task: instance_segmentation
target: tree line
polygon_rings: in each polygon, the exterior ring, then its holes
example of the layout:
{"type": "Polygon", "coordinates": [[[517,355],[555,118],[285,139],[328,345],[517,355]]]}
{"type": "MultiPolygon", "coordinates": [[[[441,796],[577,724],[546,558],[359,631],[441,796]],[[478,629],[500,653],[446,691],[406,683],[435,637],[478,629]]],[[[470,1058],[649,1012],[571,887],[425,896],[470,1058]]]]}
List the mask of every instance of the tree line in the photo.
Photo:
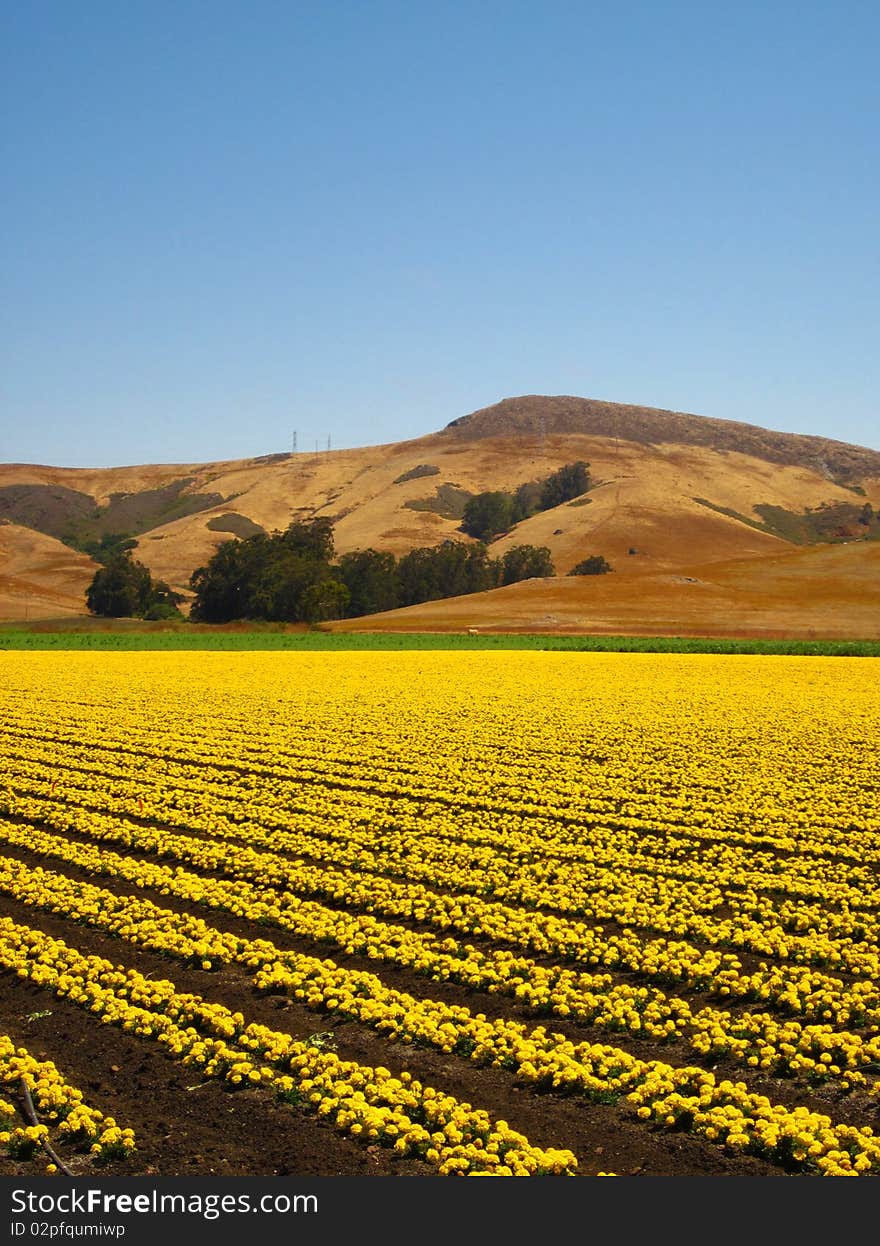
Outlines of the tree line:
{"type": "Polygon", "coordinates": [[[589,463],[580,460],[563,466],[543,481],[534,481],[521,484],[512,493],[498,490],[479,493],[469,499],[464,508],[461,527],[464,532],[478,540],[489,543],[521,521],[537,513],[553,508],[582,495],[590,489],[589,463]]]}
{"type": "MultiPolygon", "coordinates": [[[[195,622],[219,623],[246,620],[310,623],[366,615],[432,600],[478,592],[531,578],[555,575],[549,549],[528,545],[513,546],[500,558],[490,558],[486,543],[446,540],[437,546],[417,548],[398,558],[391,553],[370,548],[336,556],[332,521],[324,518],[292,522],[284,532],[223,541],[207,564],[191,574],[190,585],[195,594],[189,616],[195,622]]],[[[152,581],[148,569],[125,550],[113,555],[95,576],[85,595],[90,612],[103,615],[151,618],[178,616],[180,599],[163,581],[152,581]]]]}
{"type": "Polygon", "coordinates": [[[225,622],[242,619],[308,623],[373,614],[431,600],[474,593],[536,576],[551,576],[555,573],[547,547],[520,546],[510,549],[501,559],[490,558],[485,544],[447,540],[436,546],[415,548],[398,559],[390,552],[371,549],[353,551],[336,558],[332,522],[326,518],[292,522],[284,532],[222,543],[207,565],[194,572],[189,585],[196,592],[189,617],[198,622],[225,622]]]}
{"type": "Polygon", "coordinates": [[[91,613],[107,617],[128,617],[156,620],[182,617],[178,606],[184,599],[163,581],[153,579],[147,567],[132,557],[130,547],[108,557],[96,573],[85,593],[86,605],[91,613]]]}

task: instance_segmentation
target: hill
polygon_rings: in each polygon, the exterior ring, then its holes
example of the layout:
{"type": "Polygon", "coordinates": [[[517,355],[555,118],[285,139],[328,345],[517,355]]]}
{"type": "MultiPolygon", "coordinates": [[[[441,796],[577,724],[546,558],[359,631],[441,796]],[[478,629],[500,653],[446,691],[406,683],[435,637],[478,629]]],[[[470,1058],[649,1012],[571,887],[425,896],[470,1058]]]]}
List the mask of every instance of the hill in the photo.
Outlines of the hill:
{"type": "Polygon", "coordinates": [[[595,436],[650,446],[662,443],[704,447],[722,453],[733,451],[771,463],[804,467],[842,485],[858,484],[864,476],[878,476],[880,452],[822,437],[776,432],[746,423],[680,413],[667,410],[570,397],[527,396],[505,400],[452,421],[444,432],[466,440],[513,435],[526,438],[551,434],[595,436]]]}
{"type": "MultiPolygon", "coordinates": [[[[734,615],[757,626],[772,597],[795,577],[797,592],[823,596],[826,634],[880,635],[878,612],[869,605],[876,582],[880,500],[880,452],[830,439],[775,432],[745,423],[566,396],[522,396],[465,415],[437,432],[410,441],[319,453],[277,454],[235,461],[81,469],[15,464],[0,465],[0,617],[7,620],[85,614],[83,593],[97,565],[84,551],[110,533],[136,537],[135,556],[180,592],[188,592],[189,577],[226,538],[284,529],[294,518],[331,517],[339,553],[370,546],[397,554],[449,538],[464,539],[459,526],[466,500],[482,490],[512,490],[581,458],[589,463],[592,486],[587,494],[523,521],[491,546],[495,555],[518,543],[548,546],[558,574],[552,581],[534,581],[482,595],[483,627],[498,624],[514,600],[529,604],[522,619],[565,617],[567,627],[604,630],[577,601],[602,604],[602,618],[612,630],[638,630],[638,601],[646,607],[642,625],[687,634],[691,624],[728,628],[734,615]],[[575,563],[591,553],[604,554],[615,574],[583,580],[563,578],[575,563]],[[669,585],[718,584],[721,598],[674,592],[669,585]],[[646,609],[655,592],[665,607],[646,609]]],[[[408,608],[405,619],[450,617],[447,603],[408,608]]],[[[816,630],[804,617],[788,617],[787,628],[816,630]]],[[[343,626],[377,626],[375,618],[343,626]]]]}
{"type": "Polygon", "coordinates": [[[346,620],[324,625],[331,631],[437,632],[475,630],[482,634],[501,633],[725,637],[774,640],[802,639],[863,640],[880,639],[880,541],[861,545],[813,547],[787,550],[762,558],[737,559],[689,567],[677,573],[657,572],[631,577],[578,577],[531,580],[487,592],[432,602],[355,620],[346,620]]]}

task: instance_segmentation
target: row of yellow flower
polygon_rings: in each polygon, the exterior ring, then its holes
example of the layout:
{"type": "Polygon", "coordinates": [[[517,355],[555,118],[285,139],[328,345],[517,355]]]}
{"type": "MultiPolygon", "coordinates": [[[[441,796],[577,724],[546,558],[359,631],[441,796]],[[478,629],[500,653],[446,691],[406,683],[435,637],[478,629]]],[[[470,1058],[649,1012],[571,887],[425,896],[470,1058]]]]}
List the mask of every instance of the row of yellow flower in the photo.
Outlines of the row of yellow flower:
{"type": "MultiPolygon", "coordinates": [[[[724,1055],[777,1075],[805,1076],[812,1081],[835,1079],[846,1089],[870,1081],[862,1070],[880,1062],[880,1009],[867,1009],[871,1030],[865,1035],[835,1029],[827,1023],[809,1025],[760,1013],[742,1012],[736,1015],[707,1006],[694,1013],[686,1000],[627,983],[614,984],[610,975],[589,975],[561,967],[548,967],[503,951],[489,952],[382,923],[369,916],[351,916],[242,882],[229,885],[181,870],[152,864],[31,829],[0,822],[0,834],[8,842],[70,863],[94,873],[101,873],[253,920],[264,920],[321,942],[332,942],[343,951],[405,965],[438,980],[455,980],[476,988],[510,995],[533,1010],[550,1012],[607,1028],[637,1032],[661,1040],[686,1037],[696,1053],[717,1058],[724,1055]]],[[[217,934],[209,947],[200,925],[195,932],[196,945],[188,958],[204,967],[242,957],[243,941],[217,934]]],[[[116,933],[140,941],[138,915],[133,905],[122,904],[123,919],[114,916],[121,903],[102,891],[95,902],[101,922],[116,933]]],[[[30,872],[10,864],[6,872],[0,871],[0,886],[23,898],[30,872]]],[[[187,924],[182,918],[177,933],[187,924]]]]}
{"type": "MultiPolygon", "coordinates": [[[[361,875],[353,871],[333,871],[263,853],[216,844],[75,810],[63,811],[32,798],[15,802],[21,814],[94,837],[228,874],[236,878],[282,883],[300,893],[318,895],[351,908],[430,923],[439,929],[490,935],[529,950],[577,959],[584,963],[638,972],[660,981],[678,981],[731,997],[764,1001],[820,1024],[871,1025],[880,1019],[880,988],[869,977],[848,987],[840,979],[797,965],[765,965],[745,974],[735,956],[659,938],[645,943],[631,930],[607,936],[602,928],[544,913],[518,910],[474,897],[451,896],[430,892],[418,884],[403,884],[361,875]]],[[[272,909],[274,897],[266,896],[272,909]]],[[[266,916],[278,920],[271,910],[266,916]]]]}
{"type": "MultiPolygon", "coordinates": [[[[158,821],[164,859],[221,874],[231,885],[265,867],[272,887],[345,909],[335,943],[367,915],[428,924],[434,932],[476,935],[561,962],[572,958],[618,979],[634,971],[648,982],[708,990],[730,1002],[731,1015],[700,1009],[706,1064],[725,1051],[765,1072],[804,1054],[818,1067],[843,1068],[841,1033],[859,1025],[862,1052],[874,1039],[877,978],[876,868],[880,843],[876,790],[878,703],[868,695],[872,664],[815,660],[689,659],[602,655],[248,655],[4,657],[3,712],[47,744],[34,772],[9,767],[15,787],[78,819],[93,806],[106,825],[158,821]],[[215,865],[182,840],[214,839],[215,865]],[[833,1027],[829,1048],[802,1048],[833,1027]],[[752,998],[768,1011],[735,1015],[752,998]],[[90,759],[108,766],[106,778],[90,770],[90,759]],[[165,837],[170,826],[189,834],[165,837]]],[[[565,1009],[568,979],[533,977],[522,975],[536,1006],[565,1009]]],[[[263,892],[259,871],[252,874],[255,897],[288,913],[288,900],[263,892]]],[[[465,944],[462,962],[478,990],[485,979],[465,944]]],[[[129,850],[155,859],[157,846],[140,841],[129,850]]],[[[16,752],[26,755],[31,745],[19,734],[16,752]]]]}
{"type": "MultiPolygon", "coordinates": [[[[436,835],[437,820],[421,809],[417,840],[411,830],[379,833],[373,820],[366,830],[343,812],[341,831],[328,834],[328,819],[342,816],[336,789],[323,793],[331,798],[304,815],[301,787],[273,799],[262,789],[255,805],[252,775],[247,786],[228,773],[219,780],[194,776],[187,780],[193,791],[182,794],[163,773],[152,782],[140,771],[136,784],[120,764],[105,775],[96,764],[76,763],[74,771],[60,769],[48,749],[38,759],[10,757],[9,778],[19,792],[43,796],[56,791],[59,799],[92,810],[152,818],[178,830],[204,829],[206,820],[212,835],[230,836],[288,851],[325,855],[334,844],[333,860],[340,865],[355,861],[363,868],[419,875],[450,886],[471,887],[478,870],[481,891],[501,894],[527,902],[578,911],[577,898],[587,886],[593,893],[604,891],[616,905],[621,891],[643,893],[649,901],[659,879],[666,885],[659,904],[672,900],[679,924],[686,913],[711,911],[723,903],[756,917],[776,904],[784,887],[786,908],[773,918],[785,933],[821,929],[842,938],[857,925],[860,939],[876,937],[878,926],[874,910],[880,898],[876,875],[862,857],[859,864],[809,854],[804,843],[781,877],[779,857],[737,850],[724,843],[687,861],[680,840],[642,835],[631,844],[622,843],[618,835],[599,845],[595,825],[580,825],[581,842],[560,852],[548,823],[532,829],[529,854],[511,847],[510,838],[478,848],[468,837],[459,817],[445,837],[436,835]],[[763,909],[755,889],[768,891],[775,899],[763,909]],[[841,915],[827,910],[828,899],[847,907],[841,915]],[[292,818],[306,828],[293,836],[288,832],[292,818]],[[706,865],[711,865],[713,883],[706,882],[706,865]],[[564,884],[554,878],[564,866],[564,884]],[[795,899],[819,900],[823,903],[797,903],[795,899]]],[[[657,927],[657,913],[647,908],[648,919],[657,927]]],[[[358,823],[370,820],[360,810],[358,823]]],[[[310,799],[321,789],[311,786],[310,799]]]]}
{"type": "MultiPolygon", "coordinates": [[[[13,1104],[0,1098],[0,1142],[15,1159],[24,1160],[31,1158],[43,1142],[51,1139],[50,1125],[60,1138],[78,1149],[88,1145],[91,1155],[100,1160],[128,1157],[135,1149],[135,1135],[132,1129],[119,1127],[114,1118],[87,1104],[81,1090],[69,1082],[52,1061],[35,1059],[23,1046],[16,1046],[9,1036],[0,1033],[0,1086],[15,1089],[24,1081],[28,1088],[38,1123],[25,1126],[16,1124],[20,1117],[13,1104]]],[[[55,1171],[55,1165],[49,1164],[48,1171],[55,1171]]]]}
{"type": "Polygon", "coordinates": [[[367,1142],[378,1141],[402,1154],[418,1154],[445,1175],[490,1171],[502,1176],[573,1175],[578,1163],[570,1150],[535,1147],[503,1120],[493,1121],[488,1113],[423,1084],[405,1072],[395,1079],[387,1068],[359,1065],[267,1027],[246,1024],[243,1016],[193,994],[180,994],[170,981],[151,979],[98,957],[86,956],[44,933],[0,917],[0,964],[86,1009],[104,1024],[114,1024],[137,1036],[161,1042],[171,1055],[200,1069],[205,1077],[221,1077],[232,1085],[267,1086],[289,1101],[304,1103],[351,1136],[367,1142]]]}
{"type": "MultiPolygon", "coordinates": [[[[714,1075],[700,1068],[676,1068],[664,1062],[639,1060],[619,1049],[601,1044],[575,1043],[540,1026],[530,1031],[522,1024],[502,1019],[488,1020],[484,1014],[432,1000],[421,1000],[387,987],[372,973],[341,969],[332,962],[279,950],[267,941],[247,941],[212,930],[197,919],[53,875],[39,868],[32,871],[10,863],[21,884],[13,892],[26,903],[41,904],[107,930],[130,933],[142,946],[190,961],[199,956],[237,962],[252,971],[258,989],[286,992],[310,1008],[338,1013],[370,1026],[397,1041],[423,1043],[513,1070],[519,1079],[540,1089],[576,1091],[603,1102],[629,1095],[629,1101],[671,1128],[685,1123],[710,1141],[728,1142],[716,1129],[717,1111],[723,1108],[750,1150],[774,1160],[791,1160],[824,1174],[880,1170],[880,1140],[869,1130],[834,1124],[822,1114],[790,1110],[748,1090],[745,1083],[716,1082],[714,1075]],[[669,1092],[704,1101],[710,1114],[654,1110],[656,1103],[666,1104],[669,1092]],[[791,1147],[808,1134],[810,1150],[798,1159],[791,1147]],[[767,1145],[768,1127],[778,1135],[778,1144],[767,1145]]],[[[151,982],[144,985],[139,999],[161,996],[162,985],[151,982]]],[[[265,1043],[244,1036],[237,1039],[243,1047],[255,1040],[265,1055],[265,1043]]],[[[200,1004],[198,1012],[189,1006],[188,1019],[206,1016],[200,1004]]],[[[43,954],[33,974],[38,978],[47,959],[43,954]]]]}
{"type": "MultiPolygon", "coordinates": [[[[804,832],[855,863],[880,850],[880,825],[870,793],[870,768],[859,769],[852,750],[837,749],[846,766],[832,758],[837,790],[831,800],[813,781],[815,767],[809,755],[793,777],[782,776],[760,743],[778,744],[772,733],[755,747],[743,771],[731,772],[727,750],[717,747],[712,758],[712,739],[699,730],[700,750],[688,749],[677,714],[661,749],[654,748],[651,773],[645,774],[643,753],[633,757],[625,730],[617,734],[603,721],[600,766],[584,767],[572,774],[565,744],[572,731],[563,711],[553,726],[560,736],[560,747],[536,754],[507,734],[502,751],[478,732],[470,749],[464,783],[432,739],[432,719],[420,724],[423,747],[409,738],[405,754],[390,752],[372,723],[340,745],[332,699],[309,725],[310,736],[290,730],[291,721],[261,721],[259,741],[234,718],[223,721],[222,752],[224,771],[213,767],[218,755],[212,735],[217,721],[193,704],[186,724],[170,719],[167,738],[157,737],[152,724],[144,730],[134,721],[127,729],[128,744],[113,740],[117,756],[137,754],[148,768],[152,756],[158,769],[188,762],[203,769],[205,783],[215,777],[228,784],[234,767],[260,777],[262,793],[296,773],[300,783],[325,783],[330,769],[335,788],[392,798],[395,802],[441,800],[465,813],[472,793],[495,827],[508,816],[548,812],[562,825],[574,818],[580,831],[593,812],[636,819],[637,830],[644,830],[650,811],[657,815],[657,833],[667,838],[671,831],[755,846],[756,836],[771,847],[804,850],[804,832]],[[741,789],[744,773],[763,799],[738,791],[730,780],[733,772],[741,789]],[[403,771],[409,778],[405,785],[388,778],[403,771]],[[542,754],[552,753],[551,765],[541,770],[542,754]],[[667,773],[671,763],[677,771],[674,788],[667,773]],[[852,830],[859,830],[859,849],[852,846],[852,830]],[[761,826],[750,834],[748,827],[758,820],[761,826]]],[[[105,724],[113,719],[104,707],[95,707],[94,724],[84,723],[66,737],[90,747],[106,745],[105,724]]],[[[780,723],[782,740],[790,724],[780,723]]],[[[64,738],[61,723],[54,738],[64,738]]],[[[580,760],[584,749],[571,750],[580,760]]]]}
{"type": "MultiPolygon", "coordinates": [[[[206,756],[201,771],[190,765],[150,758],[148,747],[139,759],[141,794],[161,796],[168,808],[181,807],[196,810],[204,807],[205,799],[241,805],[236,817],[241,821],[241,810],[253,805],[255,792],[258,796],[257,808],[262,822],[279,806],[286,815],[303,812],[302,795],[304,779],[309,785],[309,800],[319,800],[319,813],[352,823],[369,821],[375,830],[383,828],[381,816],[388,804],[388,794],[368,794],[368,803],[355,810],[356,818],[346,816],[347,804],[341,803],[339,789],[334,780],[327,787],[326,760],[323,774],[311,771],[289,781],[277,780],[265,765],[255,773],[243,775],[234,769],[216,770],[206,756]],[[179,792],[181,784],[190,791],[179,792]]],[[[126,764],[130,751],[125,749],[125,760],[115,764],[112,759],[120,755],[117,749],[105,749],[97,739],[89,743],[102,758],[101,766],[83,757],[81,747],[67,751],[74,767],[84,772],[105,770],[122,781],[121,791],[137,792],[126,764]]],[[[547,852],[558,851],[562,845],[555,843],[561,824],[567,831],[572,822],[572,807],[558,810],[558,822],[543,821],[529,838],[513,837],[518,852],[543,843],[547,852]]],[[[590,831],[589,844],[584,845],[582,833],[575,843],[565,845],[566,855],[593,857],[595,843],[603,843],[603,827],[590,817],[573,822],[576,832],[590,831]]],[[[848,840],[837,844],[835,852],[851,865],[880,857],[880,851],[870,852],[867,833],[861,834],[858,851],[848,840]]],[[[680,857],[694,829],[681,822],[677,826],[661,825],[662,839],[656,841],[662,858],[672,830],[676,836],[676,856],[680,857]]],[[[647,825],[638,823],[639,839],[630,834],[629,844],[622,842],[619,830],[605,831],[612,851],[621,852],[635,844],[643,853],[653,840],[644,834],[647,825]]],[[[422,803],[417,810],[422,832],[434,823],[433,815],[451,807],[449,798],[441,802],[437,791],[431,797],[434,808],[425,809],[422,803]]],[[[817,870],[823,877],[831,863],[820,857],[810,861],[810,869],[798,869],[798,860],[788,866],[807,885],[817,870]]],[[[466,823],[468,809],[457,808],[453,840],[469,840],[466,823]]],[[[759,860],[771,873],[778,861],[768,853],[756,854],[754,841],[747,841],[753,868],[759,860]]],[[[488,845],[493,851],[511,844],[510,830],[489,832],[488,845]]],[[[63,748],[63,743],[52,741],[52,749],[40,754],[35,751],[38,742],[29,739],[26,730],[20,729],[20,734],[32,747],[28,750],[53,765],[51,752],[63,748]]],[[[678,868],[698,878],[699,858],[705,857],[707,845],[701,843],[689,870],[687,861],[678,860],[678,868]]],[[[715,866],[718,852],[729,856],[737,836],[729,833],[726,842],[708,846],[715,866]]],[[[796,845],[802,854],[810,843],[801,835],[796,845]]],[[[749,856],[738,853],[740,865],[749,864],[749,856]]],[[[492,813],[503,821],[504,813],[496,807],[492,813]]],[[[839,885],[846,886],[846,877],[838,872],[839,885]]],[[[818,839],[816,849],[827,848],[823,840],[818,839]]]]}
{"type": "MultiPolygon", "coordinates": [[[[830,916],[826,910],[788,900],[780,913],[777,900],[762,900],[742,875],[718,876],[726,891],[715,885],[695,890],[692,881],[685,885],[658,872],[648,873],[644,860],[632,867],[624,853],[615,867],[585,872],[570,866],[561,871],[566,881],[547,883],[541,873],[561,873],[551,860],[545,871],[529,861],[498,874],[470,859],[459,867],[435,858],[421,863],[409,849],[397,860],[398,874],[425,879],[431,885],[467,891],[479,878],[478,889],[506,902],[576,914],[598,921],[613,919],[650,931],[698,938],[714,944],[805,963],[822,964],[874,979],[880,972],[880,956],[876,950],[878,923],[870,907],[880,901],[880,890],[868,891],[856,910],[844,896],[844,911],[830,916]],[[710,912],[724,904],[732,916],[719,922],[710,912]]],[[[394,871],[395,857],[386,844],[373,854],[351,843],[351,836],[342,853],[329,852],[325,841],[300,838],[297,849],[337,864],[354,859],[360,872],[381,865],[383,875],[394,871]]],[[[146,806],[141,796],[111,797],[104,800],[114,811],[160,818],[168,810],[146,806]]],[[[67,796],[77,798],[70,814],[102,805],[98,795],[93,800],[88,789],[70,789],[67,796]]],[[[277,877],[289,864],[283,856],[260,853],[258,867],[263,875],[272,867],[277,877]]],[[[246,836],[246,827],[222,822],[215,813],[211,827],[212,835],[246,836]]],[[[221,849],[227,860],[236,852],[251,861],[251,848],[221,849]]],[[[41,781],[44,799],[59,780],[41,781]]],[[[778,887],[781,878],[768,875],[769,882],[778,887]]],[[[62,817],[67,804],[60,802],[57,815],[62,817]]],[[[8,804],[17,809],[21,804],[12,797],[8,804]]],[[[265,828],[259,834],[266,841],[265,828]]]]}
{"type": "MultiPolygon", "coordinates": [[[[304,737],[296,728],[302,720],[292,721],[281,712],[262,728],[261,737],[272,743],[271,753],[254,742],[253,734],[233,719],[224,723],[225,756],[246,768],[260,765],[268,771],[267,758],[278,759],[277,772],[283,774],[311,759],[317,770],[328,761],[350,762],[352,744],[361,756],[358,772],[373,766],[379,773],[402,773],[410,779],[422,779],[414,790],[420,795],[433,779],[435,788],[457,789],[459,799],[473,784],[455,784],[456,771],[439,758],[432,735],[433,722],[423,726],[420,740],[411,742],[404,755],[389,754],[381,745],[367,716],[366,728],[347,737],[344,746],[340,746],[338,734],[318,716],[309,724],[310,736],[304,737]]],[[[495,758],[503,758],[503,766],[492,765],[491,742],[484,731],[476,741],[480,763],[487,774],[485,784],[500,805],[503,792],[513,791],[523,803],[530,796],[537,807],[553,805],[553,794],[559,792],[558,807],[565,809],[576,798],[607,809],[620,804],[619,796],[610,798],[584,785],[566,783],[567,775],[556,763],[566,759],[566,736],[571,737],[571,726],[562,712],[552,724],[560,746],[542,753],[551,753],[551,765],[542,772],[541,759],[527,746],[517,749],[515,736],[506,733],[502,747],[494,750],[495,758]]],[[[669,799],[662,762],[671,760],[688,771],[690,808],[712,810],[712,796],[720,794],[727,809],[732,795],[727,752],[718,748],[713,759],[711,739],[696,756],[680,738],[682,722],[674,707],[661,707],[677,730],[666,734],[663,749],[654,749],[652,775],[640,777],[639,785],[625,784],[627,806],[637,809],[669,799]]],[[[171,719],[177,741],[173,755],[210,764],[215,756],[205,740],[215,722],[210,712],[201,712],[195,703],[186,723],[171,719]]],[[[610,729],[606,713],[601,739],[600,776],[605,779],[629,779],[632,768],[644,759],[643,749],[634,756],[625,729],[616,734],[610,729]]],[[[744,755],[749,763],[755,762],[751,776],[761,782],[761,794],[766,797],[767,785],[760,780],[770,777],[778,794],[785,797],[803,796],[803,782],[779,784],[780,774],[771,768],[768,775],[761,740],[754,740],[754,756],[744,755]]],[[[833,826],[840,820],[840,806],[812,794],[814,799],[801,801],[803,808],[811,810],[813,826],[833,826]]],[[[841,777],[852,779],[847,788],[848,805],[858,793],[858,773],[852,751],[839,750],[848,764],[841,777]]],[[[732,806],[729,829],[734,829],[740,814],[754,814],[756,801],[741,799],[732,806]]],[[[133,725],[132,732],[139,744],[152,745],[156,736],[133,725]]],[[[775,743],[773,731],[767,733],[767,742],[775,743]]],[[[579,666],[586,667],[590,660],[578,659],[579,666]]],[[[475,750],[471,748],[468,762],[473,763],[475,750]]],[[[323,705],[316,707],[325,711],[336,707],[323,705]]],[[[804,777],[811,775],[805,766],[804,777]]],[[[470,779],[470,766],[465,777],[470,779]]]]}

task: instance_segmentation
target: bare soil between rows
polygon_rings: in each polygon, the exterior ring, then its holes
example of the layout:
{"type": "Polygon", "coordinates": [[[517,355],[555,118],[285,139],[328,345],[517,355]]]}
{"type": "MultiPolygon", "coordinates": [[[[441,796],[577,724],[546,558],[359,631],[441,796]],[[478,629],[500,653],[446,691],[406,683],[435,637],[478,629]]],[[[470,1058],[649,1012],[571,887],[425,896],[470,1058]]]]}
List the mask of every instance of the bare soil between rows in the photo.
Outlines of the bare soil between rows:
{"type": "MultiPolygon", "coordinates": [[[[398,1156],[389,1147],[359,1143],[301,1105],[280,1104],[269,1089],[231,1090],[218,1081],[203,1081],[198,1071],[173,1060],[158,1044],[100,1023],[94,1015],[6,970],[0,973],[4,1030],[36,1058],[53,1060],[91,1104],[136,1131],[136,1155],[100,1166],[101,1176],[430,1176],[437,1171],[420,1159],[398,1156]]],[[[397,1071],[408,1069],[416,1078],[506,1120],[537,1146],[568,1148],[578,1157],[578,1175],[723,1176],[785,1176],[783,1169],[755,1157],[729,1153],[690,1134],[646,1127],[621,1105],[596,1104],[581,1096],[537,1092],[517,1082],[510,1071],[483,1066],[430,1048],[393,1042],[360,1024],[309,1010],[286,998],[259,994],[246,975],[233,967],[216,972],[196,970],[86,927],[0,897],[0,913],[52,935],[83,951],[174,982],[179,990],[196,992],[264,1024],[299,1037],[324,1034],[340,1058],[397,1071]]],[[[498,1011],[499,1000],[452,984],[436,984],[414,974],[369,962],[361,964],[395,987],[467,1004],[473,1010],[498,1011]]],[[[75,1175],[97,1172],[95,1159],[64,1147],[53,1134],[53,1144],[75,1175]]],[[[0,1157],[0,1175],[36,1176],[44,1170],[40,1160],[21,1163],[0,1157]]],[[[630,1047],[623,1039],[583,1028],[578,1037],[630,1047]]],[[[267,938],[266,926],[251,927],[251,937],[267,938]]],[[[247,923],[210,919],[224,929],[247,923]]],[[[338,964],[355,958],[332,957],[338,964]]]]}

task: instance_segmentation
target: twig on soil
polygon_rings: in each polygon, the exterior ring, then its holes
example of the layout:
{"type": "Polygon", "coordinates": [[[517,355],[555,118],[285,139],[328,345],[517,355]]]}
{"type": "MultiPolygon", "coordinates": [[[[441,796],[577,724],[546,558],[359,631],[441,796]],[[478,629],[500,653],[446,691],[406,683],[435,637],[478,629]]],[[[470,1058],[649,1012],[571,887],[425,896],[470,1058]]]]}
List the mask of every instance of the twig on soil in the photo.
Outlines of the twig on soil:
{"type": "MultiPolygon", "coordinates": [[[[38,1126],[39,1122],[34,1107],[29,1088],[25,1078],[21,1078],[21,1085],[25,1102],[26,1110],[32,1125],[38,1126]]],[[[57,1154],[46,1139],[41,1139],[41,1144],[50,1157],[65,1174],[72,1177],[75,1175],[72,1171],[57,1154]]]]}

